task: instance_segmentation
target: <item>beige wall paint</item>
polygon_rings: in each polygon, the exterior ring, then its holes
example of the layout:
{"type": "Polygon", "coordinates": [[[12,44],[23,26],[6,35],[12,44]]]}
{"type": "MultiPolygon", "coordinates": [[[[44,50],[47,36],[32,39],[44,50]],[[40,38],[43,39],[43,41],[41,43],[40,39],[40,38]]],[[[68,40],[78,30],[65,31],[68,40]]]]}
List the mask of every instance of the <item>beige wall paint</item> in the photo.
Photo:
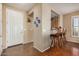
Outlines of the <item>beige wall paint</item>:
{"type": "Polygon", "coordinates": [[[33,42],[33,31],[34,33],[32,23],[31,22],[27,24],[27,34],[28,40],[29,42],[33,42]]]}
{"type": "Polygon", "coordinates": [[[2,42],[2,47],[3,49],[6,48],[6,8],[5,4],[2,4],[2,39],[3,37],[2,42]]]}
{"type": "Polygon", "coordinates": [[[25,44],[29,42],[29,40],[27,36],[27,12],[25,12],[24,15],[24,24],[23,22],[24,26],[24,39],[23,44],[25,44]]]}
{"type": "Polygon", "coordinates": [[[63,16],[63,22],[64,26],[66,29],[67,30],[66,35],[67,41],[69,41],[79,43],[79,37],[72,37],[71,34],[72,29],[71,28],[71,20],[72,22],[71,17],[74,16],[79,15],[79,11],[74,12],[70,13],[69,13],[63,16]]]}
{"type": "MultiPolygon", "coordinates": [[[[2,28],[1,28],[0,29],[0,56],[2,52],[2,28]]],[[[0,4],[0,28],[1,26],[2,20],[2,4],[0,4]]]]}
{"type": "Polygon", "coordinates": [[[60,14],[59,19],[59,26],[63,27],[63,15],[60,14]]]}
{"type": "Polygon", "coordinates": [[[27,22],[28,18],[27,19],[28,13],[26,11],[25,15],[24,26],[24,41],[25,39],[24,43],[28,43],[33,42],[33,39],[32,34],[33,34],[31,30],[33,26],[32,27],[32,23],[29,23],[27,22]]]}
{"type": "MultiPolygon", "coordinates": [[[[28,40],[29,42],[33,42],[33,32],[34,34],[33,23],[32,25],[33,22],[32,21],[34,20],[33,16],[35,15],[31,16],[28,15],[31,21],[32,22],[27,22],[27,34],[28,40]]],[[[27,19],[28,19],[28,18],[27,17],[27,19]]]]}

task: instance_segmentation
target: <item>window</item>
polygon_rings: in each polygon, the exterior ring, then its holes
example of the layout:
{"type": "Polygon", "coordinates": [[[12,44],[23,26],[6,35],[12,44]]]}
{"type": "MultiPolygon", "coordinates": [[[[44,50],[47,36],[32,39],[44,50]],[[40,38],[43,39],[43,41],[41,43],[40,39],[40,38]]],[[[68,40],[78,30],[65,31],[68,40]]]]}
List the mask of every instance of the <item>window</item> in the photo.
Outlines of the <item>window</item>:
{"type": "Polygon", "coordinates": [[[74,37],[79,37],[79,16],[73,16],[72,19],[72,32],[73,30],[72,35],[74,37]]]}

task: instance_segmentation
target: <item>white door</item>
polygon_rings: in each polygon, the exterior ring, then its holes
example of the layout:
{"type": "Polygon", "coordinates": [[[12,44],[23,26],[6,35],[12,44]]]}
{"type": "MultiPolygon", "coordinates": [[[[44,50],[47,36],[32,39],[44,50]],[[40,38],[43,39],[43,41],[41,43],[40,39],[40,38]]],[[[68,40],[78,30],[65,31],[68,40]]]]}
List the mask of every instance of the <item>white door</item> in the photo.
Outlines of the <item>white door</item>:
{"type": "Polygon", "coordinates": [[[23,42],[23,13],[22,13],[19,11],[14,10],[10,9],[7,8],[6,11],[6,36],[7,42],[7,46],[11,46],[15,45],[20,44],[23,42]]]}

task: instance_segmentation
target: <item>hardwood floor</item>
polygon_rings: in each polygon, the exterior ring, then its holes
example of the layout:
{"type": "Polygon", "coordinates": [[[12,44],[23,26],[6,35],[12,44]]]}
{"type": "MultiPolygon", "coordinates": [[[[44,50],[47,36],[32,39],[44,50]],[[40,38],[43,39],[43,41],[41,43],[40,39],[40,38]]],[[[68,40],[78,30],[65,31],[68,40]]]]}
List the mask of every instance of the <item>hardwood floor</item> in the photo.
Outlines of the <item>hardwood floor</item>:
{"type": "Polygon", "coordinates": [[[33,43],[26,44],[24,45],[20,45],[9,48],[8,48],[5,50],[4,51],[2,54],[2,56],[79,56],[79,44],[68,42],[67,42],[65,46],[61,48],[51,48],[48,50],[42,53],[38,51],[34,48],[33,47],[33,43]]]}

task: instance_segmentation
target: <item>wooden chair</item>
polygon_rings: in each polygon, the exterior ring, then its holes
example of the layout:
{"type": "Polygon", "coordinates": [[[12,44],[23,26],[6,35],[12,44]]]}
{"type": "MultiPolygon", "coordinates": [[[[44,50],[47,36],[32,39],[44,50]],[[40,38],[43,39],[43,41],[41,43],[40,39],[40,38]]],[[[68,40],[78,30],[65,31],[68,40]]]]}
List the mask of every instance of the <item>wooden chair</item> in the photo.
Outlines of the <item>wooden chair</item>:
{"type": "Polygon", "coordinates": [[[51,46],[50,46],[51,48],[53,44],[53,47],[58,47],[58,41],[59,37],[58,30],[59,29],[55,28],[51,30],[53,31],[50,36],[52,41],[51,42],[51,46]]]}
{"type": "Polygon", "coordinates": [[[66,32],[63,32],[62,35],[63,41],[65,45],[66,42],[66,32]]]}
{"type": "Polygon", "coordinates": [[[59,46],[58,42],[59,36],[56,32],[56,34],[51,34],[50,37],[52,37],[51,41],[52,39],[51,43],[51,47],[50,45],[51,48],[53,44],[53,47],[59,47],[58,44],[59,46]]]}
{"type": "Polygon", "coordinates": [[[65,32],[60,32],[59,35],[59,40],[60,44],[59,42],[60,47],[64,46],[65,42],[66,44],[66,39],[65,32]]]}
{"type": "Polygon", "coordinates": [[[61,48],[64,44],[63,45],[63,40],[62,33],[59,33],[59,45],[61,48]]]}
{"type": "Polygon", "coordinates": [[[56,31],[58,32],[53,33],[52,32],[50,36],[52,41],[51,40],[51,45],[50,48],[53,44],[53,47],[63,47],[66,41],[65,32],[66,31],[62,31],[62,32],[59,30],[56,31]]]}

